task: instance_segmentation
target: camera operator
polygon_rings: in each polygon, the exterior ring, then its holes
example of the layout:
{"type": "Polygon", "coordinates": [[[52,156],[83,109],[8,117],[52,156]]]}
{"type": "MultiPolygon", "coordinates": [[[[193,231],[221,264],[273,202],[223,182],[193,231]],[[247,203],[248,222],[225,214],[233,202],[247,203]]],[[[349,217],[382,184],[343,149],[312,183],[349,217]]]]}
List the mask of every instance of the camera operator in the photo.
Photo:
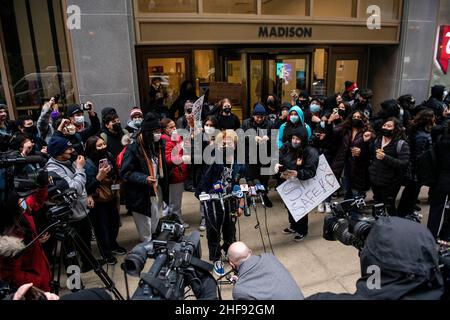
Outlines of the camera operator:
{"type": "MultiPolygon", "coordinates": [[[[65,138],[54,134],[49,143],[48,152],[51,157],[47,164],[47,168],[48,172],[66,181],[69,187],[77,191],[78,197],[72,208],[71,226],[76,230],[89,250],[91,247],[91,225],[88,216],[88,208],[92,208],[94,204],[92,197],[88,197],[86,189],[86,179],[85,167],[86,161],[83,156],[77,156],[70,141],[65,138]]],[[[81,258],[82,264],[81,268],[83,273],[89,271],[91,267],[83,256],[81,258]]]]}
{"type": "Polygon", "coordinates": [[[233,291],[233,300],[303,300],[304,296],[289,271],[280,263],[276,257],[270,254],[252,255],[252,251],[242,242],[237,242],[232,244],[228,250],[228,255],[229,263],[237,273],[237,279],[233,291]]]}
{"type": "MultiPolygon", "coordinates": [[[[12,191],[8,192],[6,201],[0,203],[0,278],[14,286],[19,287],[24,284],[33,282],[36,287],[45,291],[50,291],[50,284],[51,276],[50,265],[42,248],[41,241],[45,240],[40,239],[36,242],[37,234],[36,227],[34,222],[33,215],[43,206],[47,197],[48,187],[45,185],[35,193],[24,199],[20,199],[17,193],[12,191]]],[[[44,181],[40,181],[44,185],[44,181]]]]}
{"type": "MultiPolygon", "coordinates": [[[[231,213],[237,211],[237,215],[241,216],[245,210],[250,210],[245,205],[244,199],[240,199],[238,209],[232,207],[230,202],[225,202],[225,212],[223,211],[221,203],[217,200],[209,201],[205,214],[206,230],[209,253],[209,260],[214,263],[214,270],[216,274],[220,276],[224,274],[223,264],[221,260],[223,251],[225,255],[229,247],[235,240],[236,229],[234,224],[231,219],[231,213]],[[223,239],[223,243],[221,246],[221,239],[223,239]]],[[[195,195],[199,199],[202,192],[209,194],[213,193],[213,184],[220,180],[225,185],[230,182],[236,184],[240,177],[242,178],[247,177],[246,166],[244,163],[236,163],[235,157],[238,135],[232,130],[226,130],[219,134],[215,139],[217,146],[215,162],[204,170],[197,189],[195,195]],[[219,155],[223,155],[224,159],[218,159],[219,155]]]]}
{"type": "Polygon", "coordinates": [[[407,219],[396,217],[381,217],[370,230],[360,254],[361,276],[356,283],[356,293],[350,294],[320,293],[307,298],[313,300],[397,300],[440,300],[444,292],[444,285],[442,275],[439,269],[438,252],[435,240],[425,226],[407,219]],[[380,270],[374,273],[376,269],[380,270]]]}

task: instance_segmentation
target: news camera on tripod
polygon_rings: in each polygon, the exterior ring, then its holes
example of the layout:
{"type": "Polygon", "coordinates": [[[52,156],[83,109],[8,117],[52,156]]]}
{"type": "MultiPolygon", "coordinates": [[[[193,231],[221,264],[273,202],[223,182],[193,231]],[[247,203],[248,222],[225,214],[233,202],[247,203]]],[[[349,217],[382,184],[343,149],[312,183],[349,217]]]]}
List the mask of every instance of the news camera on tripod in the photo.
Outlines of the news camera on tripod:
{"type": "MultiPolygon", "coordinates": [[[[177,216],[173,215],[159,220],[157,230],[152,240],[138,245],[127,255],[122,265],[125,275],[140,276],[140,281],[137,289],[132,296],[131,300],[183,300],[189,296],[190,289],[198,300],[216,300],[220,296],[215,279],[211,274],[212,265],[201,260],[200,233],[194,232],[185,238],[183,224],[177,216]],[[148,258],[155,259],[148,273],[142,272],[148,258]]],[[[128,289],[128,280],[124,279],[128,289]]],[[[127,291],[128,300],[130,298],[127,291]]]]}
{"type": "Polygon", "coordinates": [[[432,300],[449,299],[450,280],[449,276],[450,266],[450,244],[446,243],[437,244],[430,231],[413,216],[407,218],[391,217],[387,214],[383,204],[372,205],[372,216],[362,214],[368,208],[362,198],[355,198],[339,203],[332,203],[332,215],[325,217],[323,237],[327,240],[332,241],[338,240],[345,245],[353,246],[359,250],[361,266],[361,276],[357,281],[355,294],[320,293],[307,298],[313,300],[363,300],[367,299],[376,300],[432,300]]]}

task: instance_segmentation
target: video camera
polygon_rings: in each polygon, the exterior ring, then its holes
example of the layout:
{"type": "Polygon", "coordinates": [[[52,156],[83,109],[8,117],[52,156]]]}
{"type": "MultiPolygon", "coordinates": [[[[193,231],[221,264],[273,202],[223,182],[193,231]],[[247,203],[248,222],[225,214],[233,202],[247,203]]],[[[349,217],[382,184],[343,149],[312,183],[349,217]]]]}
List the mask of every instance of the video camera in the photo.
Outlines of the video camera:
{"type": "Polygon", "coordinates": [[[17,153],[9,152],[4,153],[0,153],[0,201],[6,201],[7,199],[8,192],[12,191],[16,191],[20,196],[24,197],[31,194],[48,183],[48,172],[43,168],[33,168],[33,170],[24,170],[25,166],[31,164],[38,164],[42,163],[44,159],[39,156],[20,157],[17,153]]]}
{"type": "Polygon", "coordinates": [[[122,265],[123,271],[132,276],[140,276],[139,286],[131,298],[135,300],[182,300],[185,296],[185,287],[191,287],[197,299],[217,299],[217,286],[211,274],[212,265],[201,260],[200,234],[195,232],[185,238],[183,225],[176,216],[171,216],[160,219],[154,240],[137,245],[126,257],[122,265]],[[148,258],[156,259],[148,273],[141,273],[148,258]]]}
{"type": "Polygon", "coordinates": [[[360,250],[363,248],[366,239],[372,227],[376,220],[383,216],[387,216],[385,209],[384,204],[376,204],[372,206],[372,216],[365,216],[360,213],[360,210],[366,207],[366,204],[363,197],[357,197],[353,199],[346,200],[340,203],[335,202],[331,204],[332,214],[333,215],[325,217],[323,231],[323,236],[325,240],[332,241],[338,240],[345,245],[351,245],[360,250]]]}

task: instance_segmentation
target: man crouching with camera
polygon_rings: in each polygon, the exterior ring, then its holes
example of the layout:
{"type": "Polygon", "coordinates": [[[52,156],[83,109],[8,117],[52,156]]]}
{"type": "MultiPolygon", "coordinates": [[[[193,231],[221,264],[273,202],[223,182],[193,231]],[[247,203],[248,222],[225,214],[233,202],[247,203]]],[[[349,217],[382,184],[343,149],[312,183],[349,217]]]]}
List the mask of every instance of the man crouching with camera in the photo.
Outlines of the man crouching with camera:
{"type": "Polygon", "coordinates": [[[233,291],[233,300],[304,300],[303,295],[289,271],[278,261],[276,257],[270,254],[264,254],[255,256],[245,243],[241,242],[235,242],[228,250],[228,255],[229,263],[237,273],[237,278],[233,291]]]}

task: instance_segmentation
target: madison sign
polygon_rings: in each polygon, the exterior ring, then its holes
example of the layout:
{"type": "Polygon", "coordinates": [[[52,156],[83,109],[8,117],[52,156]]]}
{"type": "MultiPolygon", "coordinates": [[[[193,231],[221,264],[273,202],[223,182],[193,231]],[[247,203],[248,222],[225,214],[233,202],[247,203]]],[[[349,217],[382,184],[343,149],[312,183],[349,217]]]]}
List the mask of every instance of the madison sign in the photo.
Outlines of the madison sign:
{"type": "Polygon", "coordinates": [[[271,27],[265,26],[260,26],[258,36],[260,38],[307,38],[305,37],[312,38],[312,27],[295,27],[291,26],[291,27],[280,26],[276,27],[276,26],[271,27]]]}

